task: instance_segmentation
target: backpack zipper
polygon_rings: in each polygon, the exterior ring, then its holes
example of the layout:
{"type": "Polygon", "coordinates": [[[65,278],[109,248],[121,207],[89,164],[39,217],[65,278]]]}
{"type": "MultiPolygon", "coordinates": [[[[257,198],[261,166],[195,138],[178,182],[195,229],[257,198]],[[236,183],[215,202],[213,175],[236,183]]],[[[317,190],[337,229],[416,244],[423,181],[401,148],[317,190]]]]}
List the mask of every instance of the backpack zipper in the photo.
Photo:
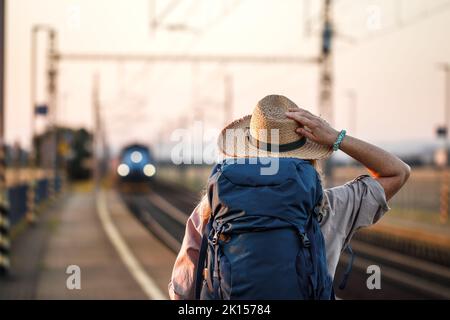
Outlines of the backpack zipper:
{"type": "Polygon", "coordinates": [[[219,237],[222,231],[223,224],[222,221],[218,221],[216,230],[215,231],[213,236],[212,243],[214,247],[214,258],[215,264],[214,262],[213,277],[217,280],[213,283],[217,284],[214,287],[215,295],[216,293],[218,299],[221,299],[220,279],[219,276],[219,264],[220,264],[218,252],[219,249],[218,242],[219,237]]]}
{"type": "Polygon", "coordinates": [[[223,226],[223,222],[222,221],[218,221],[217,224],[217,226],[213,236],[212,243],[214,245],[216,245],[218,243],[218,239],[222,230],[223,226]]]}

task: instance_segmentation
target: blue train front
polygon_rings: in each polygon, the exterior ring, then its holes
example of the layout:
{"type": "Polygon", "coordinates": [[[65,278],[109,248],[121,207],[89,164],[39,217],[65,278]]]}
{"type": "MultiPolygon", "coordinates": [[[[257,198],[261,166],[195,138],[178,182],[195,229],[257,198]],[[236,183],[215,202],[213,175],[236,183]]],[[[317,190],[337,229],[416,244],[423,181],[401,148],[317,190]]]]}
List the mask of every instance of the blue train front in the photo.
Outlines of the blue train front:
{"type": "Polygon", "coordinates": [[[121,181],[132,182],[145,182],[150,181],[155,176],[156,172],[156,168],[155,163],[148,147],[144,145],[137,144],[133,144],[126,147],[121,151],[119,159],[119,163],[117,167],[117,173],[121,181]]]}

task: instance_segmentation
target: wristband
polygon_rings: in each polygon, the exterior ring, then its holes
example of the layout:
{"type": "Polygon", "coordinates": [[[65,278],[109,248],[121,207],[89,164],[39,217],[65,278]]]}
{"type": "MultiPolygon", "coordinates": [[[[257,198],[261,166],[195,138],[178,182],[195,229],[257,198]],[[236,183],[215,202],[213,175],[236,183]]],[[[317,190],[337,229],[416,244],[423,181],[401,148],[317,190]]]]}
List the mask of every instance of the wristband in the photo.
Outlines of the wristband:
{"type": "Polygon", "coordinates": [[[340,147],[340,145],[344,138],[346,134],[346,130],[341,130],[336,140],[333,145],[333,151],[337,151],[340,147]]]}

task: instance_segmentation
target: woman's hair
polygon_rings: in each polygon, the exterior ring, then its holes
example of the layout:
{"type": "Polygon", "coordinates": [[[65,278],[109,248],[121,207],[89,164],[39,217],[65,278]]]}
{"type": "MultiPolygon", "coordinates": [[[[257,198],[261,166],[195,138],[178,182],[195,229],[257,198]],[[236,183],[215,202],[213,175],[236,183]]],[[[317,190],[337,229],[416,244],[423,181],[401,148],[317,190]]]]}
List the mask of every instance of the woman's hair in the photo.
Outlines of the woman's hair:
{"type": "Polygon", "coordinates": [[[321,165],[320,166],[319,160],[311,159],[313,160],[309,160],[311,164],[315,169],[318,174],[320,180],[323,186],[324,180],[324,176],[321,165]]]}

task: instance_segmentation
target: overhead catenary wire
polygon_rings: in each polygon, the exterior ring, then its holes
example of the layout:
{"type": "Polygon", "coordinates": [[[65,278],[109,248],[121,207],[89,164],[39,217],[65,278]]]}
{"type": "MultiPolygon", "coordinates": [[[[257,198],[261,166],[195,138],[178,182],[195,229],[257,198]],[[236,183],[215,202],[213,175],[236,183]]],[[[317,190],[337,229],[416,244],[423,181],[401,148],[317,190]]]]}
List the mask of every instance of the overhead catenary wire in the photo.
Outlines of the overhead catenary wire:
{"type": "MultiPolygon", "coordinates": [[[[348,13],[350,7],[354,6],[354,3],[347,3],[335,0],[334,6],[338,12],[335,15],[335,40],[348,43],[352,47],[359,45],[365,44],[370,42],[390,35],[412,26],[436,15],[442,14],[450,9],[450,1],[439,4],[430,9],[429,5],[419,13],[408,19],[402,16],[402,11],[405,7],[403,4],[402,0],[394,0],[394,24],[381,29],[378,31],[374,31],[361,35],[353,35],[340,27],[345,19],[341,18],[346,16],[339,13],[343,12],[348,13]]],[[[320,21],[320,12],[314,14],[306,20],[305,25],[309,24],[310,32],[314,35],[318,35],[320,26],[314,27],[314,23],[320,21]]],[[[361,6],[361,1],[357,3],[361,6]]],[[[365,3],[370,4],[366,0],[365,3]]]]}
{"type": "Polygon", "coordinates": [[[225,7],[222,11],[222,13],[218,15],[218,16],[201,27],[200,33],[202,33],[209,32],[213,27],[221,22],[238,8],[238,6],[242,4],[244,0],[233,0],[235,1],[228,6],[230,7],[225,7]]]}
{"type": "Polygon", "coordinates": [[[412,18],[408,20],[403,19],[401,25],[395,25],[388,28],[378,33],[372,35],[364,36],[356,40],[358,42],[366,42],[380,38],[402,30],[408,27],[410,27],[427,19],[431,17],[436,15],[445,13],[446,11],[450,9],[450,0],[441,5],[437,6],[431,10],[426,10],[412,18]]]}
{"type": "Polygon", "coordinates": [[[164,23],[164,20],[181,4],[181,0],[172,0],[167,4],[159,15],[158,15],[156,11],[156,7],[157,1],[155,0],[150,0],[150,5],[151,15],[155,15],[152,17],[151,26],[155,28],[159,26],[164,23]]]}
{"type": "MultiPolygon", "coordinates": [[[[408,19],[402,16],[402,14],[398,11],[402,10],[403,6],[398,4],[402,0],[396,0],[397,7],[395,9],[395,23],[376,31],[357,36],[348,34],[343,30],[339,30],[337,35],[336,40],[344,40],[352,46],[367,44],[371,42],[396,33],[413,26],[437,15],[446,13],[450,8],[450,1],[445,2],[430,9],[424,9],[419,13],[408,19]]],[[[339,27],[339,20],[335,22],[339,27]]]]}

